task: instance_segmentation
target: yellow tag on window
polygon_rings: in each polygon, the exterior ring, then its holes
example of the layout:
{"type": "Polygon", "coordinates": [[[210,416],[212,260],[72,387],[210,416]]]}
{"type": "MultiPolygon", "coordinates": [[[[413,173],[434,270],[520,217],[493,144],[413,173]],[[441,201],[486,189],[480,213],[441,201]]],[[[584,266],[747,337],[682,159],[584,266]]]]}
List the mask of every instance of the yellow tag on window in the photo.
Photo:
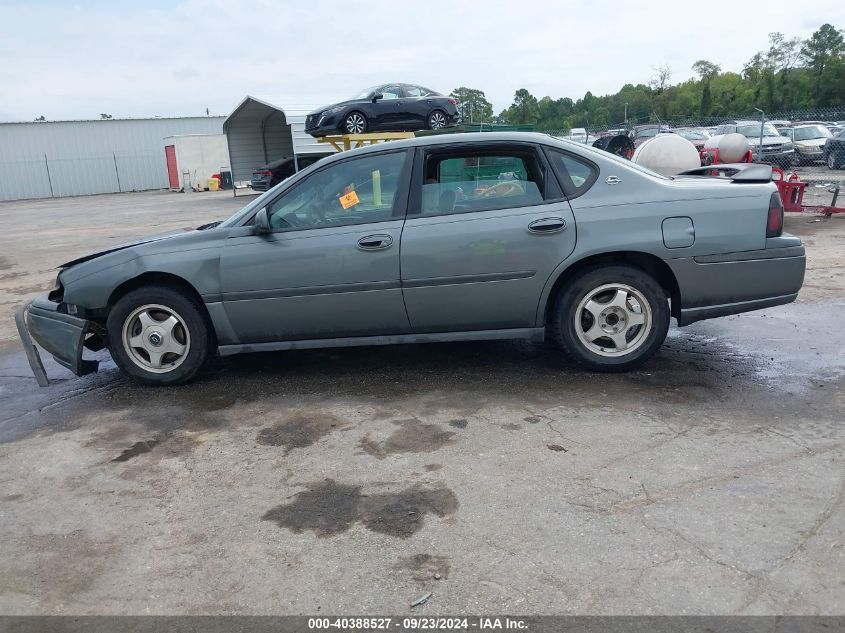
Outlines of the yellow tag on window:
{"type": "Polygon", "coordinates": [[[340,197],[339,200],[343,209],[348,209],[360,203],[357,193],[354,190],[340,197]]]}

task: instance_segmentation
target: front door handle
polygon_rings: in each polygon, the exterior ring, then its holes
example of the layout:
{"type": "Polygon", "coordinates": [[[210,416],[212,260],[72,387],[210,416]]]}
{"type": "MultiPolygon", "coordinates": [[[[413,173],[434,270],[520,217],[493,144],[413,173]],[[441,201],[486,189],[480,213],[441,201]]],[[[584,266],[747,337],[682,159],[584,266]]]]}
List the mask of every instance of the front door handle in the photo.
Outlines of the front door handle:
{"type": "Polygon", "coordinates": [[[540,234],[554,233],[562,231],[566,228],[566,221],[562,218],[552,217],[535,220],[528,225],[529,232],[540,234]]]}
{"type": "Polygon", "coordinates": [[[371,235],[360,238],[357,243],[360,249],[368,251],[380,250],[388,248],[393,244],[393,238],[389,235],[379,234],[377,235],[371,235]]]}

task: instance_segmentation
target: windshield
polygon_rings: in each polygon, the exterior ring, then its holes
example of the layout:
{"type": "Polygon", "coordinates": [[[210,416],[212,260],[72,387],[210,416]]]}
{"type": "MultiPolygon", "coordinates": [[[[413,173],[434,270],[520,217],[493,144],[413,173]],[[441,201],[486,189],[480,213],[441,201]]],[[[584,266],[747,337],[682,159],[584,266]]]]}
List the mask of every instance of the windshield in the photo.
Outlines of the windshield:
{"type": "Polygon", "coordinates": [[[828,129],[822,126],[817,126],[811,126],[796,128],[794,130],[794,140],[797,141],[826,138],[830,138],[831,134],[828,129]]]}
{"type": "Polygon", "coordinates": [[[224,221],[219,224],[220,227],[227,227],[236,226],[240,220],[248,215],[255,210],[259,209],[263,206],[275,195],[278,185],[268,190],[254,199],[241,209],[224,221]]]}
{"type": "Polygon", "coordinates": [[[684,138],[690,140],[705,140],[709,138],[709,134],[705,131],[701,130],[678,130],[677,133],[684,138]]]}
{"type": "MultiPolygon", "coordinates": [[[[743,125],[737,126],[737,132],[751,139],[760,137],[761,127],[758,123],[755,125],[743,125]]],[[[763,137],[777,137],[781,135],[774,126],[769,123],[763,124],[763,137]]]]}
{"type": "Polygon", "coordinates": [[[375,86],[366,89],[355,95],[349,100],[358,100],[367,98],[372,94],[380,87],[375,86]]]}

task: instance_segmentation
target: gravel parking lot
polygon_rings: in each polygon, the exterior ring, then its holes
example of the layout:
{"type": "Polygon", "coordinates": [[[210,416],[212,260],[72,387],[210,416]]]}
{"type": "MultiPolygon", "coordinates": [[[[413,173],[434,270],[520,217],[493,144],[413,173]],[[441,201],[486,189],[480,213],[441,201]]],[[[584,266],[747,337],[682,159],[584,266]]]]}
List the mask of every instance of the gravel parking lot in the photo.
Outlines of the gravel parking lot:
{"type": "Polygon", "coordinates": [[[545,346],[502,342],[287,352],[219,359],[197,383],[165,390],[140,387],[123,378],[110,361],[96,375],[79,378],[49,362],[50,387],[38,389],[15,339],[11,310],[52,283],[57,263],[140,235],[224,218],[248,200],[225,192],[197,194],[143,193],[0,204],[4,239],[0,260],[0,521],[0,612],[7,614],[188,614],[407,613],[411,602],[431,591],[432,598],[413,613],[612,614],[845,614],[845,286],[845,217],[788,216],[786,226],[808,245],[808,279],[797,304],[673,329],[663,350],[641,370],[623,375],[593,375],[572,367],[545,346]]]}

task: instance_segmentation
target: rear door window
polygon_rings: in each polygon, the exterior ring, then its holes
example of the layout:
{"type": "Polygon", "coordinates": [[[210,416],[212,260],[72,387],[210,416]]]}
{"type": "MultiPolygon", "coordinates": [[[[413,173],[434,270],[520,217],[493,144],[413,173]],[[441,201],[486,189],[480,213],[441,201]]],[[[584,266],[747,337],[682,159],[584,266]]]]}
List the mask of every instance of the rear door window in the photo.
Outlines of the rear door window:
{"type": "Polygon", "coordinates": [[[436,152],[430,153],[425,157],[421,202],[422,215],[436,215],[471,212],[533,205],[543,202],[543,174],[536,154],[531,151],[488,150],[484,151],[441,154],[436,152]]]}

